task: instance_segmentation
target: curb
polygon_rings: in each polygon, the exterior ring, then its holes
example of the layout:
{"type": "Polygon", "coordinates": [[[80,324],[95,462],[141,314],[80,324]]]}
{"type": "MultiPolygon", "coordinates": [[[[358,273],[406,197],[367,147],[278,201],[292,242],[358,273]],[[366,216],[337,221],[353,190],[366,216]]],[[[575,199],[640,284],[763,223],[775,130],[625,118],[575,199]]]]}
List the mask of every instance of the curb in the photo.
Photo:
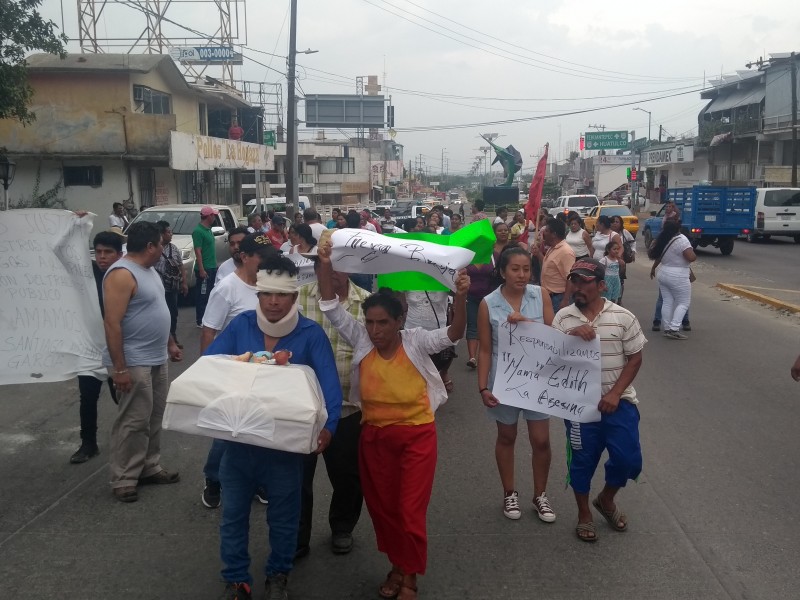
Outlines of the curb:
{"type": "Polygon", "coordinates": [[[779,309],[795,313],[800,313],[800,305],[782,301],[772,297],[751,291],[744,287],[731,284],[721,283],[717,283],[716,287],[752,300],[760,302],[779,309]]]}

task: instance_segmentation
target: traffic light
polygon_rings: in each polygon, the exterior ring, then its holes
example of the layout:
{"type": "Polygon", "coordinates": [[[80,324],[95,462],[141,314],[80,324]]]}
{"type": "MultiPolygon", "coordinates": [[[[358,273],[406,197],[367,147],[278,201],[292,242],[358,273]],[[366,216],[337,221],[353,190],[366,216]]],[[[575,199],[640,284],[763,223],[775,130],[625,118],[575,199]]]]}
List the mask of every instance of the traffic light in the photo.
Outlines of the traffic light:
{"type": "Polygon", "coordinates": [[[628,181],[631,181],[632,174],[632,170],[631,167],[627,167],[626,172],[626,177],[628,181]]]}
{"type": "Polygon", "coordinates": [[[638,179],[638,174],[637,169],[633,168],[631,169],[630,170],[630,180],[633,181],[637,181],[638,179]]]}
{"type": "Polygon", "coordinates": [[[584,151],[585,149],[585,138],[582,134],[580,137],[579,147],[580,151],[584,151]]]}
{"type": "Polygon", "coordinates": [[[390,105],[387,108],[387,127],[394,127],[395,123],[394,106],[390,105]]]}

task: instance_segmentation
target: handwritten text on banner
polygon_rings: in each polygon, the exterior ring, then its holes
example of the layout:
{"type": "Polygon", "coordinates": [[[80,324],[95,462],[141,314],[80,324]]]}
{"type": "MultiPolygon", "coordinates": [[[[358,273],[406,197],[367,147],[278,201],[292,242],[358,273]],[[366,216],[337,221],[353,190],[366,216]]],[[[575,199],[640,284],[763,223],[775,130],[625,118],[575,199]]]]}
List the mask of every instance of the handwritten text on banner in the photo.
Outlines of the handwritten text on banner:
{"type": "Polygon", "coordinates": [[[349,273],[380,274],[408,271],[418,271],[430,275],[450,289],[455,291],[455,281],[458,271],[470,264],[475,254],[472,250],[460,247],[446,246],[424,241],[408,240],[381,235],[368,230],[352,229],[341,229],[332,233],[332,262],[334,270],[349,273]]]}
{"type": "Polygon", "coordinates": [[[89,374],[100,370],[101,352],[105,342],[96,286],[89,254],[90,235],[92,228],[92,216],[79,218],[70,211],[43,209],[26,209],[0,212],[0,384],[64,381],[82,373],[89,374]]]}
{"type": "Polygon", "coordinates": [[[523,322],[514,324],[506,322],[500,325],[498,336],[498,358],[492,393],[501,403],[547,414],[564,419],[585,423],[600,421],[598,406],[601,396],[600,339],[587,342],[576,336],[570,336],[541,323],[523,322]]]}

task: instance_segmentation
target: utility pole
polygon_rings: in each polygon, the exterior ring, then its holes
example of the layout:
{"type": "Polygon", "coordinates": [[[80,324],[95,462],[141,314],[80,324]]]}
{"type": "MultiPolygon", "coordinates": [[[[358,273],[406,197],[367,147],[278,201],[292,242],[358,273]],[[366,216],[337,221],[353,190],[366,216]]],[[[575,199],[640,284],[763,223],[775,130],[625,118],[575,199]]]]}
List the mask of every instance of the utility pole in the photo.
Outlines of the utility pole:
{"type": "Polygon", "coordinates": [[[606,127],[605,125],[588,125],[587,129],[588,128],[590,128],[595,129],[599,131],[605,131],[606,127]]]}
{"type": "Polygon", "coordinates": [[[792,158],[791,181],[791,187],[797,187],[798,180],[797,176],[798,160],[797,119],[797,72],[796,68],[795,51],[790,54],[790,65],[792,105],[792,158]]]}
{"type": "Polygon", "coordinates": [[[659,125],[659,136],[658,138],[659,144],[662,140],[662,136],[663,126],[661,125],[659,125]]]}
{"type": "Polygon", "coordinates": [[[295,71],[296,67],[296,38],[297,0],[290,0],[290,32],[287,77],[288,90],[287,94],[288,98],[288,122],[289,132],[287,144],[287,155],[286,159],[287,181],[286,191],[287,197],[286,213],[290,223],[293,222],[295,212],[299,212],[298,131],[295,71]]]}

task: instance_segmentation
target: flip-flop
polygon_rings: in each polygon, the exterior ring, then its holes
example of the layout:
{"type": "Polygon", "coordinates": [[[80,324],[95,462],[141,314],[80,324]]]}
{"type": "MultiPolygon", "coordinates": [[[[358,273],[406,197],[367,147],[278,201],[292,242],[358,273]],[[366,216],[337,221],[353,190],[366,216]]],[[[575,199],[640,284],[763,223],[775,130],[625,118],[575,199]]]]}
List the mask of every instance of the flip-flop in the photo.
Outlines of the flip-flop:
{"type": "Polygon", "coordinates": [[[400,592],[401,586],[402,586],[403,576],[401,572],[393,569],[388,573],[385,581],[379,587],[378,592],[381,597],[387,599],[393,599],[397,597],[400,592]]]}
{"type": "Polygon", "coordinates": [[[598,539],[595,526],[593,522],[587,523],[578,523],[575,530],[577,536],[581,541],[589,543],[594,543],[598,539]],[[585,532],[586,533],[590,533],[591,537],[580,535],[585,532]]]}
{"type": "Polygon", "coordinates": [[[620,532],[623,532],[627,530],[627,519],[624,513],[616,506],[614,511],[608,511],[603,508],[598,495],[593,501],[592,504],[602,515],[613,529],[620,532]],[[622,520],[625,524],[620,528],[619,523],[622,520]]]}
{"type": "Polygon", "coordinates": [[[474,358],[470,358],[467,362],[467,366],[470,368],[475,369],[477,366],[477,360],[474,358]]]}
{"type": "Polygon", "coordinates": [[[449,380],[445,382],[444,383],[445,388],[448,393],[452,392],[454,387],[454,384],[452,380],[449,380]]]}

